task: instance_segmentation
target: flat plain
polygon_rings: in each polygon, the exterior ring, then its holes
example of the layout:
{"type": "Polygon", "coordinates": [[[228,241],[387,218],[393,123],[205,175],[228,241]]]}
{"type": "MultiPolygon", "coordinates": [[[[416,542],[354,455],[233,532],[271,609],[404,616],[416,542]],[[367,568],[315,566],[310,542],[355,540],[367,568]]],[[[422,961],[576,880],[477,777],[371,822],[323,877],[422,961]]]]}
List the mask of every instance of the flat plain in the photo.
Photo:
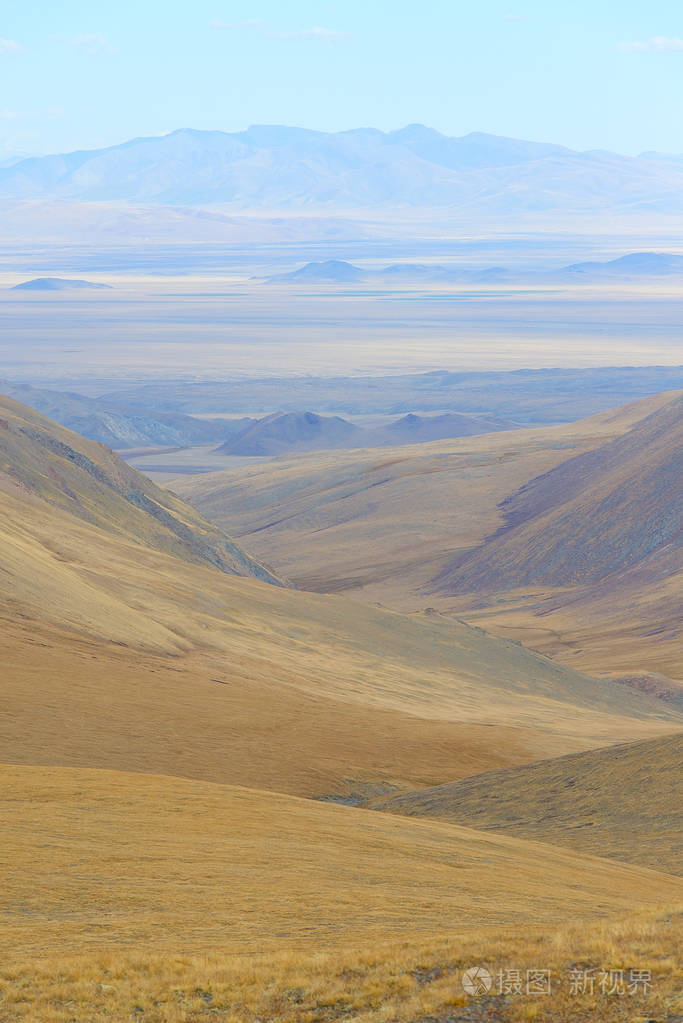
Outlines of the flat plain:
{"type": "MultiPolygon", "coordinates": [[[[4,376],[28,381],[88,387],[95,393],[131,382],[158,381],[160,374],[177,382],[229,380],[262,375],[263,367],[281,376],[385,374],[391,372],[572,367],[677,365],[680,361],[681,286],[679,278],[579,283],[553,280],[551,271],[563,262],[614,252],[615,240],[561,235],[560,258],[552,245],[558,238],[492,231],[488,238],[462,237],[449,225],[445,239],[420,236],[414,223],[405,238],[395,238],[396,225],[379,225],[379,238],[356,238],[343,221],[348,239],[314,241],[315,222],[309,221],[309,240],[291,241],[286,219],[281,222],[278,245],[228,243],[208,249],[179,237],[168,250],[158,243],[119,244],[103,250],[70,244],[38,243],[17,262],[16,248],[8,238],[0,252],[0,360],[4,376]],[[412,281],[384,284],[290,286],[264,283],[268,274],[295,268],[307,260],[335,256],[375,269],[408,256],[431,263],[444,261],[476,269],[499,265],[536,274],[528,283],[488,284],[428,284],[412,281]],[[44,275],[76,276],[111,286],[107,291],[53,294],[10,290],[21,281],[44,275]]],[[[623,239],[622,246],[677,249],[671,238],[633,237],[623,239]]],[[[263,220],[253,219],[254,232],[263,228],[263,220]]]]}

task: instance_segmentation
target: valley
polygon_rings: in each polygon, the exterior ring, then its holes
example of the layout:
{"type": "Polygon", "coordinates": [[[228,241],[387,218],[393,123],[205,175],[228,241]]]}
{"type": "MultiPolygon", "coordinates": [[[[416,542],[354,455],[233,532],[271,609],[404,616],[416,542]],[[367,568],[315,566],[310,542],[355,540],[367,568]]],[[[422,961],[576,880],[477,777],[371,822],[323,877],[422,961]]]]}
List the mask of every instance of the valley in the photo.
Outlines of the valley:
{"type": "Polygon", "coordinates": [[[305,589],[351,594],[401,610],[431,609],[471,621],[585,670],[635,675],[655,672],[680,681],[678,622],[680,615],[680,535],[676,515],[680,494],[680,395],[668,393],[566,426],[499,433],[396,450],[393,456],[382,450],[311,455],[169,481],[169,485],[305,589]],[[588,553],[597,536],[604,557],[610,528],[636,531],[627,539],[616,532],[611,550],[623,549],[616,583],[613,566],[588,553]],[[561,560],[553,577],[543,573],[553,562],[552,541],[561,557],[570,555],[591,566],[592,575],[583,577],[561,560]],[[468,577],[466,565],[495,565],[495,583],[468,577]],[[647,513],[659,520],[669,514],[670,532],[647,526],[647,513]],[[523,570],[506,564],[504,551],[515,545],[523,570]],[[543,490],[564,495],[556,509],[544,506],[543,490]],[[551,516],[573,525],[574,539],[563,537],[551,516]],[[602,526],[599,500],[611,510],[602,526]],[[538,501],[538,507],[523,513],[524,502],[538,501]],[[647,481],[659,471],[661,482],[647,481]],[[601,480],[602,492],[588,473],[601,480]],[[639,529],[642,547],[634,539],[639,529]]]}

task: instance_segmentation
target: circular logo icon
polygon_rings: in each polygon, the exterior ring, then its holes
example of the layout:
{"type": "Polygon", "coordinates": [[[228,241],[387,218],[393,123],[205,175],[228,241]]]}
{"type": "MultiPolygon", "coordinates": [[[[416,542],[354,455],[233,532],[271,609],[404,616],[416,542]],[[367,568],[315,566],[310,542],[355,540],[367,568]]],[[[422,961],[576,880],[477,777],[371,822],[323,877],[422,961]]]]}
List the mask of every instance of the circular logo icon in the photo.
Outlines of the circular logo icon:
{"type": "Polygon", "coordinates": [[[486,968],[482,967],[471,967],[463,973],[462,980],[462,985],[465,992],[472,995],[482,995],[488,993],[492,986],[492,976],[486,968]]]}

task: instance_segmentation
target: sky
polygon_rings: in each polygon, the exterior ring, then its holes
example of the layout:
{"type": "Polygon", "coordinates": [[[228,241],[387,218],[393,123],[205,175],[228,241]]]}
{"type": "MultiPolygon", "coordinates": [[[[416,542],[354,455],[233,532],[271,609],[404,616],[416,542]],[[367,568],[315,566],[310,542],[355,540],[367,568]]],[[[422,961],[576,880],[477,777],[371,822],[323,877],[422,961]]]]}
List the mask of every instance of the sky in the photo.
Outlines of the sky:
{"type": "Polygon", "coordinates": [[[333,132],[367,125],[389,131],[417,121],[453,136],[479,131],[565,145],[579,149],[606,149],[632,154],[647,150],[683,153],[683,4],[678,0],[574,0],[568,5],[540,0],[421,0],[420,4],[392,0],[306,0],[239,2],[224,0],[122,0],[105,4],[98,0],[36,0],[28,4],[0,5],[0,160],[14,154],[61,152],[112,145],[137,136],[162,134],[183,127],[239,131],[253,124],[288,124],[333,132]]]}

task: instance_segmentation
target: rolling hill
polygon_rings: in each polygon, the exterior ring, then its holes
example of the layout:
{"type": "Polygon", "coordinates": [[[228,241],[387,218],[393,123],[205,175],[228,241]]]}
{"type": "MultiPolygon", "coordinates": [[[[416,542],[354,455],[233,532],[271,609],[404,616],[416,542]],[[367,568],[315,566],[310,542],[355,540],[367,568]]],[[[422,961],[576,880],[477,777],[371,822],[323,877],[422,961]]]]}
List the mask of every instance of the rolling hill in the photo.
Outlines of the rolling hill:
{"type": "Polygon", "coordinates": [[[518,645],[437,615],[401,615],[343,598],[294,592],[261,580],[274,578],[232,541],[177,498],[128,468],[109,450],[82,440],[7,398],[0,407],[0,548],[3,577],[0,640],[5,713],[0,724],[4,760],[8,762],[96,767],[171,774],[308,795],[359,798],[384,791],[430,785],[486,770],[600,745],[665,733],[682,717],[673,706],[560,666],[518,645]]]}
{"type": "Polygon", "coordinates": [[[0,199],[52,199],[196,205],[221,203],[237,208],[295,208],[444,207],[500,215],[540,212],[616,211],[678,214],[682,213],[683,169],[679,163],[600,152],[577,152],[558,145],[541,144],[477,133],[454,139],[418,124],[388,133],[369,128],[330,133],[278,126],[253,126],[239,133],[182,129],[161,137],[135,139],[104,149],[30,158],[0,169],[0,199]]]}
{"type": "Polygon", "coordinates": [[[630,253],[613,260],[601,262],[592,261],[574,264],[565,268],[561,273],[582,278],[596,279],[603,278],[637,278],[664,277],[683,274],[683,255],[653,252],[630,253]]]}
{"type": "MultiPolygon", "coordinates": [[[[117,537],[143,544],[151,550],[169,553],[191,562],[209,564],[231,574],[249,575],[272,582],[278,582],[275,576],[249,556],[219,530],[209,524],[176,498],[127,466],[110,450],[63,429],[6,397],[0,404],[0,479],[4,500],[17,503],[37,501],[117,537]]],[[[27,519],[22,515],[7,517],[4,529],[26,527],[27,519]]]]}
{"type": "Polygon", "coordinates": [[[271,276],[266,279],[268,283],[302,284],[329,283],[349,284],[356,283],[382,284],[405,283],[425,284],[440,283],[468,283],[473,284],[505,281],[527,276],[513,273],[502,267],[493,267],[481,269],[473,269],[456,264],[449,265],[405,263],[388,265],[378,270],[362,269],[342,259],[308,263],[292,271],[271,276]]]}
{"type": "Polygon", "coordinates": [[[403,285],[459,284],[463,285],[564,282],[593,284],[601,282],[648,281],[680,276],[683,272],[683,255],[657,252],[633,252],[608,261],[590,261],[572,264],[556,270],[545,268],[523,269],[498,266],[475,268],[456,263],[448,265],[407,263],[392,264],[380,269],[362,269],[346,261],[336,260],[308,263],[290,272],[282,273],[266,278],[268,283],[291,284],[367,284],[371,286],[396,284],[403,285]]]}
{"type": "Polygon", "coordinates": [[[513,424],[498,419],[450,413],[432,416],[422,416],[410,413],[384,426],[363,427],[337,416],[324,416],[309,412],[277,412],[249,424],[243,430],[215,450],[225,455],[273,457],[291,453],[417,444],[439,439],[474,435],[513,428],[513,424]]]}
{"type": "Polygon", "coordinates": [[[218,448],[221,453],[242,456],[273,456],[290,451],[343,448],[362,446],[363,430],[340,417],[321,416],[313,412],[278,412],[257,421],[218,448]]]}
{"type": "Polygon", "coordinates": [[[364,279],[366,275],[363,270],[345,261],[334,259],[321,262],[310,262],[293,271],[268,277],[268,281],[272,283],[284,282],[301,283],[352,283],[364,279]]]}
{"type": "Polygon", "coordinates": [[[438,440],[478,435],[497,431],[514,429],[516,424],[493,417],[471,416],[456,412],[450,412],[437,415],[428,416],[409,413],[388,426],[382,432],[378,431],[375,437],[369,436],[370,443],[374,439],[390,445],[426,443],[438,440]]]}
{"type": "Polygon", "coordinates": [[[481,830],[544,842],[590,854],[636,863],[675,874],[683,874],[683,732],[673,736],[566,756],[522,767],[491,772],[441,786],[372,801],[373,808],[409,816],[445,820],[481,830]]]}
{"type": "Polygon", "coordinates": [[[48,292],[69,290],[100,289],[110,289],[111,285],[83,280],[48,277],[37,278],[14,285],[12,290],[48,292]]]}
{"type": "Polygon", "coordinates": [[[416,940],[509,927],[557,925],[573,914],[587,921],[680,899],[681,881],[656,871],[581,855],[551,846],[434,821],[421,821],[298,799],[291,796],[175,778],[78,769],[1,766],[0,778],[13,812],[2,821],[3,866],[7,866],[0,937],[14,953],[37,955],[45,945],[80,954],[109,947],[172,952],[221,948],[227,955],[360,945],[389,937],[416,940]]]}
{"type": "Polygon", "coordinates": [[[0,937],[7,951],[0,966],[3,1017],[32,1023],[141,1018],[160,1023],[170,1019],[234,1021],[357,1018],[379,1023],[389,1015],[399,1023],[426,1019],[482,1021],[538,1017],[538,1004],[551,1004],[553,1023],[570,1023],[579,1008],[588,1018],[614,1023],[622,1018],[624,999],[576,995],[568,985],[568,956],[579,957],[597,976],[621,962],[648,963],[650,986],[629,993],[628,1007],[642,1018],[674,1020],[678,978],[675,949],[680,937],[681,880],[664,873],[459,826],[326,805],[276,794],[165,777],[79,769],[1,766],[0,785],[10,811],[0,821],[3,874],[0,937]],[[486,963],[491,972],[537,970],[539,960],[551,973],[552,1003],[535,995],[471,997],[462,988],[462,973],[473,963],[486,963]]]}
{"type": "Polygon", "coordinates": [[[681,682],[680,644],[682,556],[681,534],[683,398],[678,394],[614,439],[566,461],[513,492],[499,505],[504,519],[498,530],[469,552],[454,557],[428,588],[461,597],[457,605],[476,610],[475,620],[573,664],[611,674],[659,672],[681,682]]]}

